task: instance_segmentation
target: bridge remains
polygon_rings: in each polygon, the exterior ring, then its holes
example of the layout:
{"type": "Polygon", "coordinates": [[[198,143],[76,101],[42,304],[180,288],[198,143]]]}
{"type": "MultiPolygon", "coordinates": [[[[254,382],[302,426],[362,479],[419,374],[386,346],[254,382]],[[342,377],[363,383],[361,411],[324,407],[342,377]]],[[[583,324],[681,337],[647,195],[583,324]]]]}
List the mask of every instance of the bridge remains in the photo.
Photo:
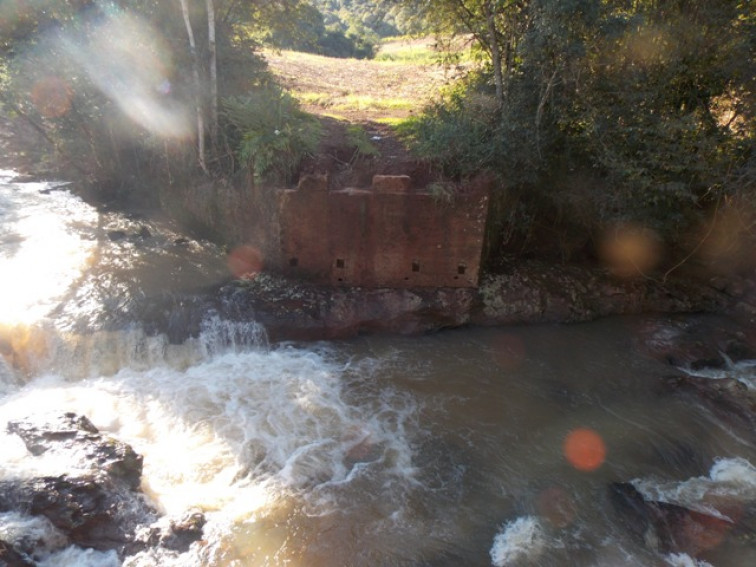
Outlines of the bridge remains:
{"type": "Polygon", "coordinates": [[[409,175],[374,175],[370,188],[329,190],[327,176],[307,175],[301,179],[297,189],[281,189],[278,194],[280,264],[285,275],[326,285],[374,288],[452,287],[459,288],[477,287],[488,207],[490,186],[480,182],[457,188],[451,202],[439,197],[427,188],[414,189],[409,175]]]}

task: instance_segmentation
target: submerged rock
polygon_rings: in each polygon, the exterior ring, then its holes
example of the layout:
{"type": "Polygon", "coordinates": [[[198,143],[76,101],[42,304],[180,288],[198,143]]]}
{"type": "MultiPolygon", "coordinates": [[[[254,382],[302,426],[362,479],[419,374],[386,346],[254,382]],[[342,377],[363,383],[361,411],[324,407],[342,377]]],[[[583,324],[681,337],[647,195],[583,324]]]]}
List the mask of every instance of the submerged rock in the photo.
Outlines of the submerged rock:
{"type": "Polygon", "coordinates": [[[14,549],[14,547],[8,543],[0,540],[0,566],[5,567],[34,567],[34,563],[26,557],[26,555],[21,553],[14,549]]]}
{"type": "Polygon", "coordinates": [[[637,541],[660,553],[685,553],[695,557],[719,545],[735,525],[733,521],[725,517],[690,509],[680,505],[657,501],[646,500],[642,494],[630,483],[611,483],[610,488],[610,497],[613,507],[620,517],[620,522],[637,541]]]}
{"type": "Polygon", "coordinates": [[[705,378],[682,374],[668,377],[666,381],[666,387],[674,394],[689,398],[704,405],[725,423],[733,425],[737,422],[747,430],[756,431],[756,390],[749,389],[746,385],[734,378],[705,378]]]}
{"type": "Polygon", "coordinates": [[[716,315],[694,315],[680,316],[669,315],[660,317],[646,316],[636,324],[636,339],[640,351],[651,357],[676,367],[698,370],[702,368],[724,368],[731,361],[737,361],[756,357],[756,332],[753,327],[742,325],[730,318],[716,315]]]}

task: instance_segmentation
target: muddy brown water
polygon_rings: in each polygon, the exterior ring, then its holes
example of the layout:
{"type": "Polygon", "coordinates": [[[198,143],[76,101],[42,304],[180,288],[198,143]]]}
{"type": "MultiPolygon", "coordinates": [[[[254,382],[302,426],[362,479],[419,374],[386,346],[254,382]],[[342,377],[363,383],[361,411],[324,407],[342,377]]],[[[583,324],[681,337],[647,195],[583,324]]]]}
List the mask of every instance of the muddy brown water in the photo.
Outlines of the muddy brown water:
{"type": "MultiPolygon", "coordinates": [[[[756,543],[746,523],[756,501],[755,433],[664,386],[669,375],[678,371],[648,356],[641,339],[644,318],[614,318],[587,324],[456,330],[420,337],[365,337],[341,342],[268,344],[263,330],[252,322],[227,321],[207,309],[193,337],[174,340],[139,320],[155,317],[143,308],[149,299],[169,291],[184,299],[226,279],[224,255],[210,244],[186,240],[167,227],[97,212],[63,190],[43,193],[43,185],[15,184],[8,175],[0,185],[0,259],[4,283],[0,313],[5,350],[0,365],[0,422],[31,413],[74,411],[87,415],[98,428],[131,444],[144,458],[143,490],[161,511],[172,514],[199,507],[208,517],[204,538],[181,557],[169,552],[146,552],[120,561],[114,554],[74,548],[42,521],[15,513],[0,513],[0,539],[12,540],[32,531],[41,538],[35,558],[39,565],[220,566],[318,566],[682,565],[727,567],[756,564],[756,543]],[[731,527],[693,554],[667,552],[636,536],[611,504],[609,486],[615,482],[631,482],[647,496],[715,513],[717,502],[736,503],[745,513],[726,520],[731,527]],[[574,449],[575,432],[589,433],[574,449]]],[[[32,458],[16,438],[0,433],[0,478],[31,476],[69,465],[32,458]]],[[[730,369],[753,389],[753,367],[746,364],[730,369]]]]}

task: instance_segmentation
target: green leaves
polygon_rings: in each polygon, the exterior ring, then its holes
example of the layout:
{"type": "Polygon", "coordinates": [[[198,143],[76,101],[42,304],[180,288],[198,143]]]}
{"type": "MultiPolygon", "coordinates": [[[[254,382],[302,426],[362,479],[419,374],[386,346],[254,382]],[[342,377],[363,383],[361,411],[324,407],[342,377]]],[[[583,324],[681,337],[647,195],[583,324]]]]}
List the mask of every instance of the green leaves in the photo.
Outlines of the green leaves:
{"type": "Polygon", "coordinates": [[[230,124],[239,134],[239,141],[236,149],[238,158],[249,167],[256,181],[266,181],[278,183],[289,183],[301,160],[304,156],[315,151],[321,136],[321,127],[317,120],[300,110],[296,101],[292,96],[275,86],[270,86],[251,91],[245,96],[225,98],[222,103],[225,116],[230,124]]]}

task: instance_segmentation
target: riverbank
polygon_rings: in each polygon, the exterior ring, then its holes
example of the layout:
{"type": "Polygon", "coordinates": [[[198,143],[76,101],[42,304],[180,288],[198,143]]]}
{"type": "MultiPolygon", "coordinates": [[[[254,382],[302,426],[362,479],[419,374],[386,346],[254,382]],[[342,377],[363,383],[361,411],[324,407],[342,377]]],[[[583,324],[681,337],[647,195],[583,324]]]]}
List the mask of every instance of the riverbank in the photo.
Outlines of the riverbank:
{"type": "Polygon", "coordinates": [[[543,323],[568,323],[583,322],[614,315],[633,315],[653,313],[724,313],[747,325],[756,322],[756,280],[739,277],[715,278],[670,277],[664,282],[642,278],[620,279],[597,267],[558,265],[532,260],[514,262],[499,274],[484,276],[478,289],[431,288],[395,289],[335,288],[292,281],[274,275],[264,274],[226,286],[220,291],[225,303],[241,308],[268,330],[272,340],[298,339],[309,340],[346,338],[368,333],[382,332],[402,334],[416,334],[469,325],[492,326],[543,323]]]}

